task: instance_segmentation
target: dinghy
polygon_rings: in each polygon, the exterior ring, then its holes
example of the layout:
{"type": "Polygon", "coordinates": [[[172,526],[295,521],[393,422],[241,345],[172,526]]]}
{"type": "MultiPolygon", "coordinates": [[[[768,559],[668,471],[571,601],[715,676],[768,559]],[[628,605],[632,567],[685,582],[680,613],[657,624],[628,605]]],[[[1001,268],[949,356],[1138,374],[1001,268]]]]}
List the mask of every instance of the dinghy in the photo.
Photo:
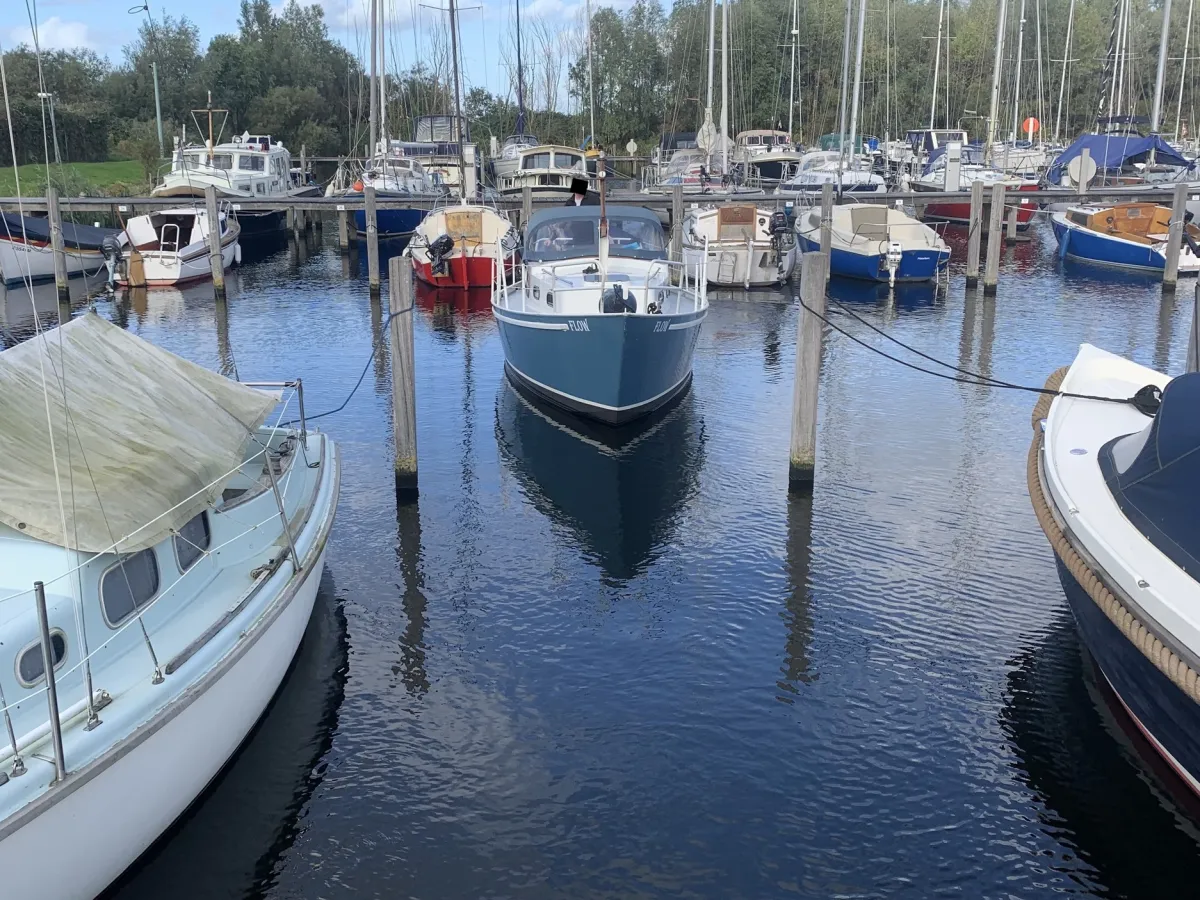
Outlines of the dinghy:
{"type": "Polygon", "coordinates": [[[0,453],[0,610],[0,869],[5,897],[52,896],[61,900],[89,900],[101,893],[185,812],[233,756],[268,706],[290,665],[313,609],[339,493],[339,450],[326,436],[305,427],[299,382],[275,383],[271,393],[234,382],[155,347],[90,313],[0,353],[0,453]],[[300,420],[296,426],[265,426],[271,414],[300,420]],[[61,848],[76,848],[69,865],[60,864],[61,848]]]}
{"type": "MultiPolygon", "coordinates": [[[[1059,245],[1059,258],[1068,258],[1101,265],[1137,270],[1161,272],[1165,268],[1172,211],[1169,207],[1144,202],[1120,204],[1108,207],[1082,206],[1052,213],[1051,220],[1059,245]]],[[[1200,269],[1200,227],[1186,222],[1182,234],[1178,268],[1179,273],[1196,274],[1200,269]]]]}
{"type": "Polygon", "coordinates": [[[517,245],[518,236],[510,220],[492,207],[464,203],[432,210],[417,227],[407,250],[412,258],[416,276],[422,281],[436,287],[489,287],[496,279],[496,267],[503,264],[506,245],[510,250],[517,245]]]}
{"type": "Polygon", "coordinates": [[[683,392],[691,382],[693,352],[708,306],[703,263],[698,271],[686,272],[682,263],[668,261],[663,227],[655,213],[642,207],[604,206],[547,208],[534,214],[526,231],[519,274],[514,284],[506,286],[498,275],[491,303],[504,350],[506,372],[514,382],[546,400],[578,414],[616,425],[647,415],[683,392]]]}
{"type": "Polygon", "coordinates": [[[1156,751],[1193,791],[1200,792],[1200,569],[1200,532],[1196,518],[1200,489],[1200,374],[1192,373],[1171,378],[1094,347],[1084,344],[1069,369],[1055,373],[1045,387],[1087,397],[1140,398],[1138,403],[1107,402],[1075,396],[1044,397],[1033,411],[1034,439],[1029,455],[1028,482],[1035,513],[1055,552],[1059,577],[1083,642],[1130,717],[1156,751]],[[1161,404],[1154,413],[1156,390],[1161,388],[1161,404]]]}
{"type": "Polygon", "coordinates": [[[683,262],[694,271],[707,254],[706,270],[710,284],[723,287],[764,287],[779,284],[791,276],[797,256],[795,234],[784,210],[758,207],[752,204],[730,204],[717,207],[692,208],[683,218],[683,262]]]}
{"type": "MultiPolygon", "coordinates": [[[[872,203],[832,207],[830,274],[890,283],[934,280],[946,268],[951,250],[932,228],[896,209],[872,203]]],[[[796,227],[800,247],[805,252],[821,250],[821,209],[813,206],[798,217],[796,227]]]]}

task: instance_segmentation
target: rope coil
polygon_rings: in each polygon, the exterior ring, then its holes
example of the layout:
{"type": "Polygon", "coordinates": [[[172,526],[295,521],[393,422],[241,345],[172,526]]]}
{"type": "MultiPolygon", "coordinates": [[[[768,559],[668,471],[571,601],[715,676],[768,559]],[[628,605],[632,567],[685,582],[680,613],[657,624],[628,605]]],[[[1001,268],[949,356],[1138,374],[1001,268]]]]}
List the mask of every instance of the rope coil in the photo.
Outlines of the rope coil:
{"type": "Polygon", "coordinates": [[[1057,556],[1092,600],[1129,641],[1166,677],[1196,703],[1200,703],[1200,675],[1158,638],[1105,584],[1102,576],[1096,573],[1074,548],[1054,517],[1042,487],[1038,462],[1045,439],[1039,424],[1047,415],[1054,398],[1069,368],[1064,366],[1052,374],[1045,384],[1046,393],[1034,405],[1031,422],[1035,434],[1028,454],[1027,469],[1028,491],[1037,520],[1057,556]]]}

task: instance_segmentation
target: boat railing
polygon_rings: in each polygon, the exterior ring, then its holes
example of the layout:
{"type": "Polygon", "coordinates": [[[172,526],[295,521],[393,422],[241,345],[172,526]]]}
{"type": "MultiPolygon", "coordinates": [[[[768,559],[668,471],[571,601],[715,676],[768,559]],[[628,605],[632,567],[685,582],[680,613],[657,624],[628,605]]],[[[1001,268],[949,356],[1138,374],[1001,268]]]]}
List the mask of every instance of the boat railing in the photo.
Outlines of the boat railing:
{"type": "MultiPolygon", "coordinates": [[[[204,571],[202,567],[191,565],[170,583],[160,587],[156,594],[98,645],[93,647],[82,630],[78,636],[81,646],[80,660],[65,670],[52,657],[52,646],[45,587],[63,581],[76,606],[77,624],[83,621],[80,606],[83,599],[75,593],[83,569],[101,556],[118,554],[121,545],[168,515],[261,458],[275,502],[275,510],[218,545],[200,549],[201,556],[209,557],[270,523],[279,523],[287,543],[294,573],[299,571],[300,563],[286,510],[286,500],[296,468],[290,465],[277,479],[273,441],[278,435],[291,433],[292,422],[283,421],[294,396],[298,401],[302,440],[307,436],[300,379],[276,382],[244,382],[249,387],[293,388],[292,392],[281,402],[278,417],[266,440],[256,440],[259,450],[240,460],[237,465],[160,515],[96,553],[74,551],[74,563],[48,581],[35,581],[31,588],[0,597],[0,604],[32,596],[38,621],[38,634],[43,660],[42,687],[22,692],[19,698],[9,702],[0,686],[0,707],[5,729],[0,738],[0,765],[9,766],[12,778],[27,772],[22,755],[50,735],[56,776],[52,785],[63,781],[69,773],[61,730],[86,712],[86,731],[103,724],[97,712],[113,700],[106,690],[95,687],[91,662],[128,631],[137,628],[148,653],[152,685],[161,685],[172,672],[173,660],[163,667],[144,618],[192,572],[204,571]],[[19,736],[12,722],[15,710],[45,695],[47,701],[47,718],[19,736]],[[64,708],[60,702],[58,683],[77,673],[82,677],[83,697],[64,708]]],[[[252,572],[252,582],[243,596],[248,599],[283,563],[282,557],[252,572]]],[[[0,786],[8,780],[8,774],[0,771],[0,786]]]]}

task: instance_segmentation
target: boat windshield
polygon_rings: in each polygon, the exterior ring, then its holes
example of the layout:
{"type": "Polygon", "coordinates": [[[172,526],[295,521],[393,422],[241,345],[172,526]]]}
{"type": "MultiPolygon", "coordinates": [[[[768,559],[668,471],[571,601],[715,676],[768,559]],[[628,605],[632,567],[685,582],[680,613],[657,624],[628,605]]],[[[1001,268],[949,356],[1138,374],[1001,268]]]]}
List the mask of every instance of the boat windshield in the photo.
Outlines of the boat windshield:
{"type": "MultiPolygon", "coordinates": [[[[526,242],[524,256],[529,261],[557,260],[593,257],[599,254],[598,223],[598,208],[596,218],[570,218],[556,219],[531,225],[526,242]]],[[[666,245],[662,227],[656,220],[616,214],[608,216],[610,256],[638,258],[661,258],[665,256],[666,245]]]]}

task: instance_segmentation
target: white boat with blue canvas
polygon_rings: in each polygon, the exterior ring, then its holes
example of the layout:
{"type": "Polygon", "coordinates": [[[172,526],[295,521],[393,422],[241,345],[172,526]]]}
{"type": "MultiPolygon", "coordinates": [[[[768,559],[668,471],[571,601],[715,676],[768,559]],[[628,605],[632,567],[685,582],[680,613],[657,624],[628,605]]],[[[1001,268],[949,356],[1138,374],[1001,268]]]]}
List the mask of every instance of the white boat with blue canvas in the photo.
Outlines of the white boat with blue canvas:
{"type": "MultiPolygon", "coordinates": [[[[900,210],[877,204],[852,204],[832,207],[830,273],[839,276],[888,283],[932,281],[945,271],[950,257],[950,249],[936,231],[900,210]]],[[[811,207],[796,218],[796,229],[799,246],[804,253],[821,249],[821,207],[811,207]]]]}
{"type": "MultiPolygon", "coordinates": [[[[1113,206],[1079,206],[1052,213],[1051,220],[1059,246],[1060,258],[1119,268],[1159,273],[1165,269],[1172,212],[1170,208],[1146,202],[1118,204],[1113,206]]],[[[1200,269],[1200,227],[1186,222],[1182,229],[1178,269],[1179,274],[1196,274],[1200,269]]]]}
{"type": "Polygon", "coordinates": [[[229,761],[268,707],[293,659],[313,609],[339,493],[340,457],[334,442],[305,426],[299,382],[244,386],[153,346],[91,312],[0,353],[0,453],[0,741],[0,880],[3,896],[90,900],[102,892],[182,815],[229,761]],[[72,848],[69,864],[60,861],[63,848],[72,848]]]}
{"type": "Polygon", "coordinates": [[[704,256],[694,272],[667,258],[667,241],[658,217],[651,210],[629,206],[571,206],[539,211],[533,215],[526,232],[518,278],[509,286],[500,281],[494,286],[492,304],[504,349],[506,371],[516,384],[572,412],[615,425],[646,415],[680,395],[691,384],[693,352],[708,309],[704,256]]]}

